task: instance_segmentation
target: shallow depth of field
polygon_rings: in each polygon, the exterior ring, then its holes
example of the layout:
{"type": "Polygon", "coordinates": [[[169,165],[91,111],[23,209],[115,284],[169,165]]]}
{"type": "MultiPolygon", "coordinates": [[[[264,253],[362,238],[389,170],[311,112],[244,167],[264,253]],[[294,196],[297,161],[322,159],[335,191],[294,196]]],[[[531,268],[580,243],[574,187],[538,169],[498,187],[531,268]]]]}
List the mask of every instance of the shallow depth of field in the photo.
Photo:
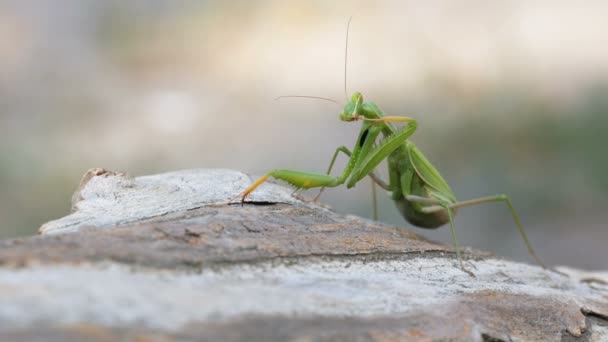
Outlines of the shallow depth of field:
{"type": "MultiPolygon", "coordinates": [[[[125,172],[135,176],[187,168],[232,168],[258,175],[276,167],[324,172],[337,145],[353,146],[360,124],[339,122],[340,107],[330,102],[302,99],[273,100],[280,95],[315,95],[344,101],[344,42],[347,20],[352,14],[347,79],[348,95],[356,90],[390,114],[416,117],[420,126],[413,139],[448,181],[460,200],[506,192],[511,198],[541,258],[551,265],[562,264],[586,268],[602,268],[608,261],[608,139],[608,3],[603,1],[574,2],[532,1],[493,2],[479,1],[440,2],[258,1],[245,2],[153,1],[116,1],[72,1],[2,2],[0,13],[0,238],[33,235],[42,223],[69,213],[70,197],[84,171],[95,166],[125,172]]],[[[532,261],[504,204],[487,204],[461,210],[455,220],[461,243],[518,260],[532,261]]],[[[371,217],[370,181],[365,180],[352,189],[328,189],[320,199],[342,213],[371,217]]],[[[403,220],[386,194],[379,192],[380,221],[406,227],[431,238],[452,243],[448,227],[433,231],[412,228],[403,220]]],[[[340,172],[345,159],[341,156],[335,172],[340,172]]]]}

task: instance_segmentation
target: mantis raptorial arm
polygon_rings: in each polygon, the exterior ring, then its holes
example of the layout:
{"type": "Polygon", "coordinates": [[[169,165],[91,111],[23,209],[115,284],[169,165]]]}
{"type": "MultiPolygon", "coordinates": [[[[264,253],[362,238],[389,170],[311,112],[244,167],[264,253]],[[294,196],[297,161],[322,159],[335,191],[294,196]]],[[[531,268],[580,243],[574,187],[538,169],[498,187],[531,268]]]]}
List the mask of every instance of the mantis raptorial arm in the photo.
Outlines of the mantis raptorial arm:
{"type": "MultiPolygon", "coordinates": [[[[364,177],[371,173],[377,166],[393,152],[399,148],[402,148],[407,139],[417,130],[417,122],[411,118],[406,127],[383,140],[381,144],[372,150],[365,151],[366,153],[361,156],[356,165],[353,174],[347,183],[347,188],[351,187],[364,177]]],[[[362,153],[364,150],[362,147],[362,153]]]]}
{"type": "MultiPolygon", "coordinates": [[[[349,157],[351,157],[352,153],[346,146],[339,146],[335,151],[333,155],[330,163],[326,173],[330,175],[338,155],[341,152],[345,154],[349,157]]],[[[391,191],[390,186],[385,182],[377,175],[372,171],[369,175],[376,184],[382,188],[387,191],[391,191]]],[[[314,198],[313,201],[317,201],[323,192],[326,187],[322,187],[319,192],[314,198]]],[[[375,202],[375,193],[373,196],[375,202]]],[[[375,191],[374,187],[372,191],[375,191]]]]}
{"type": "Polygon", "coordinates": [[[415,119],[405,116],[385,116],[383,117],[374,119],[372,118],[362,118],[362,120],[370,122],[378,123],[397,122],[403,122],[407,123],[415,121],[415,119]]]}

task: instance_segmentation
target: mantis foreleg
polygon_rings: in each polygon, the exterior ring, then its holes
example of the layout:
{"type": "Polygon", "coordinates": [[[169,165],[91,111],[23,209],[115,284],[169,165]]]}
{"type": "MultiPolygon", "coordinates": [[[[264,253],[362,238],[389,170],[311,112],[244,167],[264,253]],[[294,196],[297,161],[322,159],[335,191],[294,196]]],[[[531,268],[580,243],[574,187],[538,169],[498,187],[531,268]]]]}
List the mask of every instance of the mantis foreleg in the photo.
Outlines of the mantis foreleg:
{"type": "MultiPolygon", "coordinates": [[[[330,164],[326,173],[329,175],[331,172],[338,155],[341,152],[345,154],[349,157],[353,154],[346,146],[341,146],[337,148],[332,157],[330,164]]],[[[391,191],[390,186],[377,175],[373,171],[369,173],[370,178],[372,178],[373,182],[379,186],[383,189],[387,191],[391,191]]],[[[318,200],[325,188],[323,186],[313,200],[314,201],[318,200]]]]}
{"type": "MultiPolygon", "coordinates": [[[[373,214],[373,218],[376,222],[378,219],[377,201],[376,190],[374,182],[376,183],[384,189],[388,191],[389,189],[388,185],[372,172],[368,175],[372,178],[372,198],[373,214]]],[[[326,173],[330,175],[335,162],[339,153],[341,152],[345,154],[349,157],[351,157],[352,153],[346,146],[339,146],[335,151],[333,155],[326,173]]],[[[319,193],[314,197],[313,201],[317,201],[323,192],[326,187],[321,187],[319,193]]]]}
{"type": "MultiPolygon", "coordinates": [[[[415,131],[417,127],[416,120],[410,119],[406,128],[389,136],[378,146],[372,149],[372,145],[366,146],[371,141],[367,141],[361,150],[361,157],[356,165],[352,175],[347,184],[348,189],[351,187],[364,177],[372,172],[374,168],[398,148],[402,147],[405,142],[415,131]]],[[[389,185],[388,189],[390,192],[391,188],[389,185]]]]}

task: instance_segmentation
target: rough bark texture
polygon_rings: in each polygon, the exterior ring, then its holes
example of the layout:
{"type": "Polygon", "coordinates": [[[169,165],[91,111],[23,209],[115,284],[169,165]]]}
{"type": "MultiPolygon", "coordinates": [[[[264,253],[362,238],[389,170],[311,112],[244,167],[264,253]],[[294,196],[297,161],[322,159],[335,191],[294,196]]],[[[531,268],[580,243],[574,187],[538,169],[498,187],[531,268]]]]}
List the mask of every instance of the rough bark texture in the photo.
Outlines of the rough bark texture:
{"type": "Polygon", "coordinates": [[[606,273],[590,273],[564,268],[560,274],[534,266],[493,258],[489,253],[466,250],[467,265],[476,275],[475,279],[458,269],[452,248],[429,241],[400,227],[388,226],[352,216],[341,216],[323,207],[292,198],[287,189],[272,184],[263,185],[245,205],[221,205],[251,182],[247,175],[229,170],[192,170],[136,178],[95,168],[87,173],[74,197],[74,213],[43,225],[40,236],[0,242],[0,334],[10,340],[252,340],[341,340],[379,341],[408,340],[503,341],[518,340],[608,340],[608,290],[606,273]]]}

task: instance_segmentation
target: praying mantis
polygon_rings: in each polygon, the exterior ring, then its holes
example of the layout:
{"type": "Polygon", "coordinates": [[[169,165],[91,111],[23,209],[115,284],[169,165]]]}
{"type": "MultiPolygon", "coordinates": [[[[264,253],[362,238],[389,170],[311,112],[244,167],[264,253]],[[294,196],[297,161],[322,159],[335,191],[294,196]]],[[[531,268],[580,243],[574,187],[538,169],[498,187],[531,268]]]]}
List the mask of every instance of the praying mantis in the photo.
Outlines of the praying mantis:
{"type": "MultiPolygon", "coordinates": [[[[344,106],[339,116],[340,120],[346,122],[361,122],[361,128],[352,150],[343,145],[336,149],[326,173],[315,173],[285,169],[275,169],[265,174],[228,202],[229,203],[240,197],[242,202],[259,186],[271,178],[282,180],[299,189],[321,188],[319,196],[325,187],[335,187],[345,184],[347,188],[352,188],[365,177],[370,176],[375,184],[389,192],[399,211],[408,222],[420,228],[434,229],[449,223],[455,251],[461,269],[472,276],[475,275],[466,269],[461,256],[460,245],[455,231],[454,218],[460,208],[491,202],[504,202],[508,207],[520,234],[529,252],[539,265],[546,268],[533,249],[517,213],[508,196],[503,194],[462,201],[458,200],[448,184],[437,170],[409,138],[417,131],[417,121],[411,117],[386,115],[375,103],[364,101],[362,94],[356,91],[344,106]],[[341,152],[349,158],[343,172],[337,176],[330,175],[336,159],[341,152]],[[388,164],[389,179],[387,183],[374,173],[375,168],[385,160],[388,164]],[[397,128],[393,123],[402,124],[403,128],[397,128]]],[[[346,39],[346,56],[348,52],[348,29],[351,23],[349,18],[346,39]]],[[[346,58],[345,56],[345,93],[346,89],[346,58]]]]}

